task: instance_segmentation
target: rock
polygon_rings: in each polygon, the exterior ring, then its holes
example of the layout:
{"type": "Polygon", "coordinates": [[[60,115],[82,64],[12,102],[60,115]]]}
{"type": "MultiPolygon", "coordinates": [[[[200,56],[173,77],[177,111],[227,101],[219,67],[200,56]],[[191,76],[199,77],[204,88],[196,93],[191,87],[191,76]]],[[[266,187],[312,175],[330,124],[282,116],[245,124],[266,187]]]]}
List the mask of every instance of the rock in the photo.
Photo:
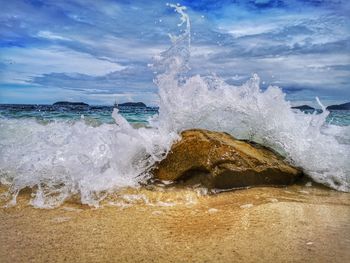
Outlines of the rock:
{"type": "Polygon", "coordinates": [[[182,138],[173,145],[166,158],[159,163],[155,165],[152,171],[155,179],[177,181],[181,181],[187,184],[195,185],[199,183],[209,188],[226,189],[262,185],[287,185],[293,183],[302,175],[301,171],[289,165],[283,161],[282,157],[267,148],[254,143],[238,140],[226,133],[195,129],[185,131],[181,133],[182,138]]]}

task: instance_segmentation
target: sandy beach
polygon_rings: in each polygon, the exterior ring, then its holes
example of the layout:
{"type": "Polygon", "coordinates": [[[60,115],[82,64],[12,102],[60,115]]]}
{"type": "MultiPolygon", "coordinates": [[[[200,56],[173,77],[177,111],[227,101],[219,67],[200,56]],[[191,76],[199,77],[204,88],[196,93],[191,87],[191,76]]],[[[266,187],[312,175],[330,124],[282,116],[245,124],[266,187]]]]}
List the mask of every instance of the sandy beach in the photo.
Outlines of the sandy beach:
{"type": "Polygon", "coordinates": [[[350,194],[316,187],[291,186],[284,188],[256,188],[233,191],[212,195],[201,195],[199,190],[183,189],[127,189],[108,199],[101,208],[93,208],[69,202],[55,209],[36,209],[28,205],[29,193],[20,194],[16,207],[0,208],[0,262],[7,262],[346,262],[350,257],[350,194]]]}

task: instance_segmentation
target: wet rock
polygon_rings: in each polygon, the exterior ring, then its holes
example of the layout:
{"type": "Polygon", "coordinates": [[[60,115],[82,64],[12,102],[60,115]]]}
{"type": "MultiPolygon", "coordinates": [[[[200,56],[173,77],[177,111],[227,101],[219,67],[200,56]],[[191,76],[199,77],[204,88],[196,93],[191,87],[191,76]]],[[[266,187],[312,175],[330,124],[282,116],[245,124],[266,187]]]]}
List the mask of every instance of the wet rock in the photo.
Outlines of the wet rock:
{"type": "Polygon", "coordinates": [[[262,185],[288,185],[293,183],[302,175],[301,171],[291,166],[284,162],[282,157],[267,148],[257,144],[244,141],[238,140],[226,133],[195,129],[182,132],[181,139],[173,145],[166,158],[159,163],[155,165],[152,171],[154,178],[162,180],[181,181],[188,185],[201,184],[209,188],[226,189],[262,185]]]}

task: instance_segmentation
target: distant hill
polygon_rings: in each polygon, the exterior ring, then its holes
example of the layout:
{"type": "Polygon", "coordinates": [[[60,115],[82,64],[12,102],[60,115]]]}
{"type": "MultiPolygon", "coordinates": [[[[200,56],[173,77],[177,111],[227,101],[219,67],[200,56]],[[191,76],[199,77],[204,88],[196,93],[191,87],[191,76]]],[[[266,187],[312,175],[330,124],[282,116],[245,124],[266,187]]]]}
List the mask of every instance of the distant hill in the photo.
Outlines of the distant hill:
{"type": "Polygon", "coordinates": [[[304,110],[314,110],[316,109],[308,105],[302,105],[300,106],[295,106],[291,108],[294,109],[298,109],[303,111],[304,110]]]}
{"type": "Polygon", "coordinates": [[[57,106],[88,106],[90,105],[82,102],[74,102],[62,101],[58,101],[60,102],[56,102],[52,105],[57,106]]]}
{"type": "Polygon", "coordinates": [[[146,104],[145,104],[142,102],[127,102],[125,103],[117,104],[117,107],[147,107],[146,104]]]}
{"type": "Polygon", "coordinates": [[[336,105],[331,105],[326,108],[328,110],[350,110],[350,102],[347,102],[347,103],[336,105]]]}

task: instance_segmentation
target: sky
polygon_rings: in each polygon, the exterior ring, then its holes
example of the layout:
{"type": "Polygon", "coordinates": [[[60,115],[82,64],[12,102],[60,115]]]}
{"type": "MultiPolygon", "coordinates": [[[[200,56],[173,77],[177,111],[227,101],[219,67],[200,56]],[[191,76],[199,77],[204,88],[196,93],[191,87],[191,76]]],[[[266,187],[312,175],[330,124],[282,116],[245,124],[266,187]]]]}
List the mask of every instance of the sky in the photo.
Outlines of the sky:
{"type": "MultiPolygon", "coordinates": [[[[155,76],[149,65],[154,57],[170,46],[169,33],[174,34],[178,33],[179,16],[165,4],[169,1],[103,0],[0,0],[0,103],[28,103],[49,104],[62,100],[87,102],[91,104],[113,104],[114,102],[143,101],[149,105],[158,105],[157,88],[153,82],[155,76]]],[[[232,84],[242,84],[255,73],[260,76],[263,90],[269,85],[278,85],[287,94],[287,98],[295,104],[307,103],[314,105],[316,95],[326,104],[350,101],[350,0],[241,0],[193,1],[185,0],[175,2],[187,7],[191,22],[191,74],[209,75],[215,74],[232,84]]]]}

